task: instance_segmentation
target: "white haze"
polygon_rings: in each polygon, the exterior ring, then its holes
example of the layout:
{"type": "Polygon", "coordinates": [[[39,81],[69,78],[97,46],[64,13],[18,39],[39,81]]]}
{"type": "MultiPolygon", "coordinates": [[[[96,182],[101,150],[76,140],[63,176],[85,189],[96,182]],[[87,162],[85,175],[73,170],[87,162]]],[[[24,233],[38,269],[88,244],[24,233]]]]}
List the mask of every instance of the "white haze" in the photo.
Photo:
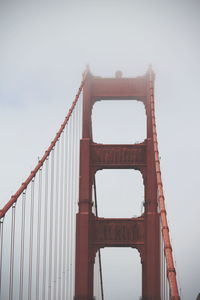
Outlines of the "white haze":
{"type": "MultiPolygon", "coordinates": [[[[167,205],[167,209],[178,280],[183,300],[195,299],[200,289],[200,262],[199,219],[200,203],[199,198],[200,164],[199,160],[200,146],[199,138],[200,118],[200,99],[199,95],[200,77],[200,62],[199,58],[200,48],[200,4],[199,0],[141,1],[129,0],[103,1],[74,0],[58,1],[18,1],[0,0],[0,9],[0,138],[1,142],[0,153],[0,202],[2,206],[15,191],[28,174],[51,140],[63,119],[78,88],[85,66],[89,63],[92,73],[101,76],[113,76],[116,70],[122,70],[125,77],[142,75],[151,62],[156,73],[155,93],[158,136],[163,180],[167,205]]],[[[117,278],[113,287],[112,274],[106,273],[107,298],[118,299],[132,299],[127,288],[127,295],[121,294],[119,280],[124,284],[130,282],[123,269],[121,279],[117,278]]],[[[113,209],[107,200],[106,207],[101,207],[102,211],[113,209]]],[[[112,258],[108,251],[104,256],[104,260],[112,258]]],[[[123,256],[116,256],[124,259],[126,265],[128,254],[123,256]]],[[[100,120],[100,125],[105,132],[104,122],[100,120]]],[[[114,198],[111,191],[107,198],[114,198]]],[[[139,269],[139,255],[137,265],[139,269]]],[[[140,270],[135,272],[140,275],[140,270]]]]}

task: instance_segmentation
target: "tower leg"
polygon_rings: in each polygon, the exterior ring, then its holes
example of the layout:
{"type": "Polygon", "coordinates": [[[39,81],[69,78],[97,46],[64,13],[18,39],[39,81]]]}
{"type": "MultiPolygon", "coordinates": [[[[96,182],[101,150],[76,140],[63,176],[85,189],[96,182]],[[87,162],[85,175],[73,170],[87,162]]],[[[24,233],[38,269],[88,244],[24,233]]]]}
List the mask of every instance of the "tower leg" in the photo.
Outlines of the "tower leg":
{"type": "Polygon", "coordinates": [[[145,249],[145,260],[143,264],[142,273],[142,287],[143,295],[142,300],[160,300],[160,264],[159,241],[159,219],[157,214],[149,214],[151,215],[147,215],[145,220],[146,224],[146,232],[147,230],[145,249]]]}
{"type": "Polygon", "coordinates": [[[77,229],[76,264],[76,274],[75,291],[75,295],[74,300],[93,300],[93,280],[94,260],[92,250],[89,246],[90,226],[89,227],[90,221],[90,217],[88,214],[84,214],[78,213],[77,216],[77,229]]]}
{"type": "Polygon", "coordinates": [[[144,272],[143,277],[143,299],[148,300],[160,300],[160,232],[159,215],[157,211],[157,185],[155,168],[154,161],[153,143],[150,137],[147,141],[147,167],[145,185],[145,255],[143,271],[144,272]]]}
{"type": "Polygon", "coordinates": [[[77,215],[76,222],[76,261],[75,284],[75,300],[93,300],[93,280],[94,258],[93,248],[91,246],[92,220],[93,216],[92,211],[91,189],[92,189],[91,181],[90,166],[90,139],[86,138],[81,140],[80,149],[80,180],[79,203],[79,211],[77,215]]]}

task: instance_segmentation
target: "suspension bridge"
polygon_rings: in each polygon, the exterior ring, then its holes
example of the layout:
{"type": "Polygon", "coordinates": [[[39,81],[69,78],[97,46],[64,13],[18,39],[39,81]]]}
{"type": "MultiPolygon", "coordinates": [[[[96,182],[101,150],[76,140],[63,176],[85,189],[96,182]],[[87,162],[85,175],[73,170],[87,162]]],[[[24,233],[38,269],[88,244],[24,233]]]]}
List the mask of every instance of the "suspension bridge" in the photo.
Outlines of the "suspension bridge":
{"type": "Polygon", "coordinates": [[[28,177],[0,211],[0,300],[46,300],[101,300],[105,300],[101,256],[101,249],[105,247],[128,247],[137,249],[140,257],[142,271],[140,300],[176,300],[180,299],[173,258],[162,183],[157,139],[154,100],[154,71],[150,68],[143,76],[132,78],[123,78],[119,70],[114,78],[106,78],[93,76],[88,68],[83,75],[83,79],[70,109],[54,139],[28,177]],[[98,144],[93,141],[91,116],[94,103],[101,100],[136,100],[142,102],[145,108],[147,120],[146,138],[143,142],[135,144],[98,144]],[[133,169],[141,172],[144,186],[144,211],[139,217],[131,218],[104,218],[98,216],[98,191],[96,187],[95,174],[101,169],[133,169]]]}

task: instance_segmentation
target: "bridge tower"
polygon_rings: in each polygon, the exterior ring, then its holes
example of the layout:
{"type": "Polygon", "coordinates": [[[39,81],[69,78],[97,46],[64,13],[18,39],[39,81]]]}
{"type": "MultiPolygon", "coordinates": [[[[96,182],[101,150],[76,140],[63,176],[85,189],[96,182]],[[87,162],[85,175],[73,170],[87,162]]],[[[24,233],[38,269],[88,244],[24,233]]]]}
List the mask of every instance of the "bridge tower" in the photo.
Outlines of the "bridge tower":
{"type": "Polygon", "coordinates": [[[157,203],[157,187],[154,150],[153,137],[153,131],[154,125],[152,120],[151,99],[153,88],[154,75],[151,69],[143,76],[132,78],[122,78],[119,72],[115,78],[103,78],[94,76],[90,73],[87,74],[83,92],[83,134],[80,144],[80,175],[79,198],[79,210],[77,214],[76,241],[76,253],[75,300],[93,300],[93,270],[95,258],[98,249],[105,247],[129,247],[136,248],[139,252],[141,258],[142,270],[142,300],[160,300],[160,227],[157,203]],[[132,169],[139,170],[143,177],[145,195],[144,204],[144,212],[140,217],[134,218],[100,218],[95,216],[92,212],[92,187],[96,171],[106,169],[132,169]],[[140,101],[145,105],[147,120],[147,136],[143,143],[135,144],[112,145],[94,143],[92,139],[92,127],[91,118],[92,108],[95,102],[101,100],[135,100],[140,101]]]}

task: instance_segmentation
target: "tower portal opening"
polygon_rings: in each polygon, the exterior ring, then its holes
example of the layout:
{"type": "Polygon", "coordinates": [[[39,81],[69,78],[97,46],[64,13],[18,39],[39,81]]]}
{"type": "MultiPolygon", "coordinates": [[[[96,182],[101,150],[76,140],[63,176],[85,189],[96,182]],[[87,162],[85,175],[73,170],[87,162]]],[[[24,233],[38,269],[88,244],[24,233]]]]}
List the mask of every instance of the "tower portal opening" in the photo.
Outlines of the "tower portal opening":
{"type": "Polygon", "coordinates": [[[146,120],[145,109],[143,103],[135,100],[103,100],[95,103],[92,112],[92,124],[93,138],[94,142],[100,143],[115,144],[132,144],[142,142],[146,137],[146,120]]]}
{"type": "Polygon", "coordinates": [[[96,185],[97,197],[98,213],[99,217],[117,218],[116,217],[124,218],[139,217],[143,212],[144,190],[142,174],[138,171],[132,170],[117,169],[113,170],[109,169],[104,169],[96,173],[96,185]]]}
{"type": "MultiPolygon", "coordinates": [[[[107,300],[111,299],[120,300],[125,299],[127,300],[140,299],[141,295],[141,266],[139,253],[136,249],[128,248],[105,248],[101,250],[101,257],[102,267],[103,281],[104,299],[107,300]]],[[[99,257],[97,253],[95,261],[94,274],[94,294],[99,300],[98,296],[100,296],[100,286],[99,263],[99,257]]]]}

